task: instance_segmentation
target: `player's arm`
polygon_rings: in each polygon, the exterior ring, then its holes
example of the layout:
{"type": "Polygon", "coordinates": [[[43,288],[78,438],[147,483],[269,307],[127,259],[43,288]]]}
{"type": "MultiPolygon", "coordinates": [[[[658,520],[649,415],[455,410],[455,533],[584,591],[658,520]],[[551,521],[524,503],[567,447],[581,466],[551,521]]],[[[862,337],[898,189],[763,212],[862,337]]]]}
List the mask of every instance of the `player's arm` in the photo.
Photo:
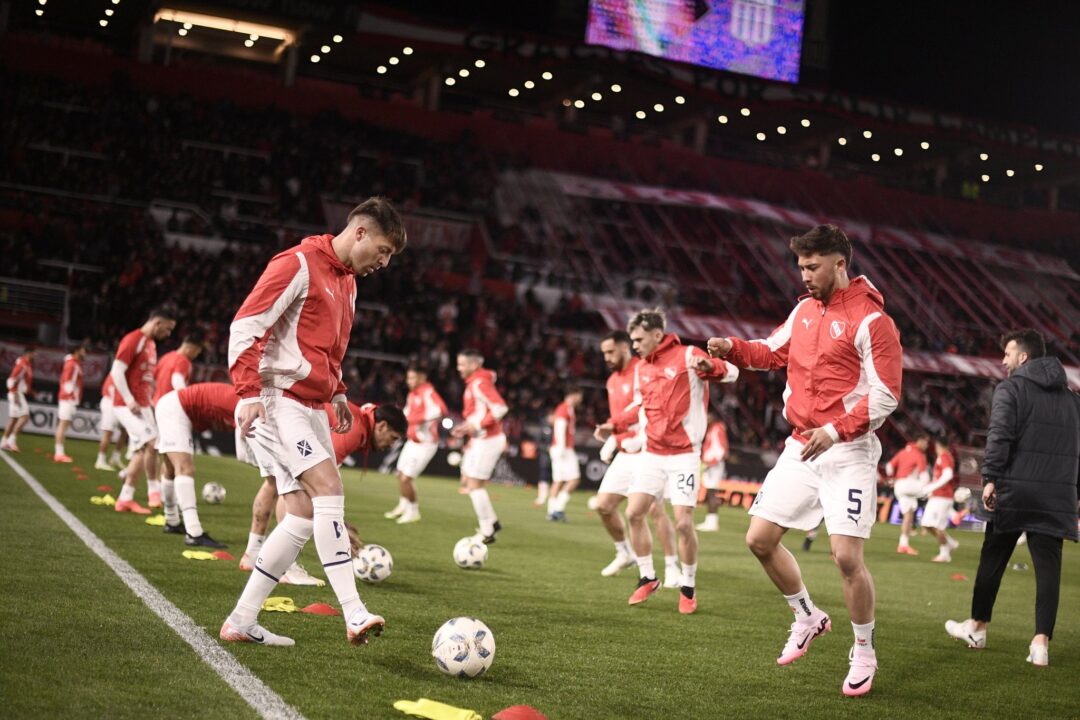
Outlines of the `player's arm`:
{"type": "Polygon", "coordinates": [[[7,389],[11,392],[17,392],[19,382],[20,382],[25,372],[25,364],[20,357],[15,365],[7,380],[7,389]]]}
{"type": "Polygon", "coordinates": [[[954,472],[952,467],[946,465],[943,469],[939,478],[926,486],[923,491],[928,495],[939,488],[944,486],[951,482],[954,476],[954,472]]]}
{"type": "Polygon", "coordinates": [[[500,420],[508,413],[508,407],[494,385],[487,380],[483,380],[475,385],[473,392],[476,406],[475,412],[466,419],[467,429],[471,429],[475,432],[480,430],[486,412],[490,411],[495,420],[500,420]]]}
{"type": "Polygon", "coordinates": [[[424,404],[425,410],[423,422],[432,422],[438,420],[447,414],[446,407],[441,398],[432,388],[424,396],[425,403],[424,404]]]}
{"type": "Polygon", "coordinates": [[[566,449],[565,439],[568,426],[568,420],[563,417],[556,416],[553,427],[552,450],[559,451],[566,449]]]}
{"type": "Polygon", "coordinates": [[[797,313],[802,303],[799,303],[792,311],[783,325],[776,328],[768,338],[749,341],[732,336],[727,338],[710,338],[707,347],[711,356],[726,360],[738,368],[753,370],[773,370],[787,367],[789,348],[797,313]]]}
{"type": "Polygon", "coordinates": [[[902,351],[898,333],[891,319],[881,313],[872,313],[861,322],[854,340],[855,349],[859,355],[862,372],[869,385],[869,392],[847,412],[835,418],[823,427],[834,442],[848,441],[880,427],[897,406],[901,388],[902,372],[902,351]]]}
{"type": "Polygon", "coordinates": [[[120,394],[128,409],[138,415],[135,399],[126,379],[127,370],[135,360],[138,352],[138,341],[132,334],[124,338],[119,346],[110,371],[110,376],[118,393],[120,394]]]}
{"type": "Polygon", "coordinates": [[[694,347],[688,357],[687,367],[695,372],[701,379],[724,383],[734,383],[739,377],[739,368],[723,359],[710,357],[700,348],[694,347]]]}

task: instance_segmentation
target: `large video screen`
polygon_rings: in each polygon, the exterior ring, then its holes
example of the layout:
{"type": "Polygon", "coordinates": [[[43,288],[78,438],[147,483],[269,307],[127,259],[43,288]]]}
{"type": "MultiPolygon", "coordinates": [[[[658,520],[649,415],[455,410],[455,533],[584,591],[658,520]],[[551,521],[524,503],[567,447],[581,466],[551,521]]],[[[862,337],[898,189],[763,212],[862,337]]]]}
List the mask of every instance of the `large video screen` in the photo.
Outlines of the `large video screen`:
{"type": "Polygon", "coordinates": [[[616,49],[637,51],[668,59],[786,82],[798,82],[805,0],[590,0],[586,42],[616,49]]]}

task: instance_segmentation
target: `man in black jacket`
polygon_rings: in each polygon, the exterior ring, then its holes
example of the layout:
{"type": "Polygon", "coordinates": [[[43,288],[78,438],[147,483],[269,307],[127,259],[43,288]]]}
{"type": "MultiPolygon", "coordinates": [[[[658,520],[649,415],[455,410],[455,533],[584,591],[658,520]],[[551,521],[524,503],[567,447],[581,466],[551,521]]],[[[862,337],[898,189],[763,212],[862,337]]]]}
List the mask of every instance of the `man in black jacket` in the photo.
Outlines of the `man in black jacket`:
{"type": "Polygon", "coordinates": [[[1057,358],[1045,357],[1045,344],[1039,332],[1027,329],[1008,333],[1002,338],[1003,362],[1009,376],[995,388],[982,472],[984,488],[982,501],[992,516],[987,525],[972,600],[972,618],[963,622],[947,621],[946,632],[976,648],[986,647],[986,631],[1001,580],[1020,535],[1026,531],[1036,576],[1035,634],[1027,661],[1039,666],[1048,665],[1048,644],[1053,632],[1058,607],[1063,538],[1078,541],[1077,520],[1078,484],[1080,480],[1080,397],[1069,390],[1063,366],[1057,358]]]}

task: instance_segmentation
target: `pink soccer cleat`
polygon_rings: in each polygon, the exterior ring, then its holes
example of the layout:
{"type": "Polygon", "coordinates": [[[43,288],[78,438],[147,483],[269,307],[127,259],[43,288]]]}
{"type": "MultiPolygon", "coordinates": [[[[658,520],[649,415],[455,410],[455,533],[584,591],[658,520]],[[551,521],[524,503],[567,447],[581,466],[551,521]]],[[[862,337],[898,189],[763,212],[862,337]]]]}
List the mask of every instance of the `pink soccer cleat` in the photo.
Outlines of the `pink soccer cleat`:
{"type": "Polygon", "coordinates": [[[628,600],[628,605],[634,605],[642,603],[647,600],[649,596],[659,590],[661,584],[658,579],[641,578],[637,587],[628,600]]]}
{"type": "Polygon", "coordinates": [[[782,665],[790,664],[807,653],[810,645],[817,637],[831,631],[831,621],[828,615],[816,607],[809,620],[803,621],[797,620],[791,624],[789,638],[777,660],[777,664],[782,665]]]}
{"type": "Polygon", "coordinates": [[[128,512],[140,515],[151,515],[151,510],[142,506],[136,500],[118,501],[115,503],[114,510],[117,512],[128,512]]]}
{"type": "Polygon", "coordinates": [[[878,668],[875,654],[873,650],[860,650],[854,645],[849,654],[850,669],[842,687],[843,695],[850,697],[857,697],[865,695],[870,692],[873,679],[878,668]]]}

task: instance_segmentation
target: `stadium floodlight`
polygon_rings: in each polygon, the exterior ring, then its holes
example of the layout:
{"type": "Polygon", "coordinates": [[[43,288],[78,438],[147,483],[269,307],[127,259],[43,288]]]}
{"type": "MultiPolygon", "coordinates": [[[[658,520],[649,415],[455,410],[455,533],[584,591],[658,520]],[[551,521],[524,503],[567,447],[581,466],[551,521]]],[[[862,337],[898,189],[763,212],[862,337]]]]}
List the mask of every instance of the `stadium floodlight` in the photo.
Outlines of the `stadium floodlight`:
{"type": "Polygon", "coordinates": [[[926,141],[922,141],[920,144],[921,149],[926,150],[930,149],[930,143],[926,141]]]}
{"type": "Polygon", "coordinates": [[[801,119],[800,123],[804,128],[808,128],[811,126],[811,122],[808,118],[805,118],[801,119]]]}
{"type": "Polygon", "coordinates": [[[343,40],[343,36],[339,34],[335,34],[332,39],[334,43],[341,43],[343,40]]]}
{"type": "Polygon", "coordinates": [[[106,27],[108,24],[108,20],[104,19],[100,19],[102,20],[99,20],[99,25],[102,27],[106,27]]]}
{"type": "Polygon", "coordinates": [[[872,131],[866,129],[863,133],[864,138],[867,139],[872,139],[873,135],[872,131]]]}
{"type": "Polygon", "coordinates": [[[44,15],[44,10],[43,10],[39,8],[35,10],[35,14],[40,17],[44,15]]]}
{"type": "Polygon", "coordinates": [[[659,103],[655,103],[653,107],[654,111],[659,112],[663,112],[664,108],[663,104],[659,103]]]}
{"type": "Polygon", "coordinates": [[[112,0],[112,4],[117,5],[120,3],[120,0],[112,0]]]}
{"type": "Polygon", "coordinates": [[[414,51],[412,47],[408,46],[407,46],[402,49],[402,54],[408,56],[412,55],[414,51]]]}
{"type": "Polygon", "coordinates": [[[837,141],[839,145],[844,146],[847,144],[847,139],[844,137],[839,137],[837,141]]]}
{"type": "Polygon", "coordinates": [[[486,66],[486,62],[482,59],[477,59],[474,63],[475,67],[481,69],[485,67],[486,66]]]}
{"type": "Polygon", "coordinates": [[[520,91],[516,88],[511,88],[508,92],[509,96],[513,97],[517,97],[520,93],[520,91]]]}
{"type": "Polygon", "coordinates": [[[989,182],[990,178],[989,174],[985,174],[981,175],[982,182],[989,182]]]}
{"type": "Polygon", "coordinates": [[[400,62],[399,58],[395,56],[391,56],[388,60],[388,64],[391,65],[396,65],[400,62]]]}
{"type": "Polygon", "coordinates": [[[178,30],[178,34],[182,37],[187,35],[188,34],[188,30],[182,27],[178,30]]]}
{"type": "Polygon", "coordinates": [[[686,103],[686,101],[684,97],[685,96],[679,95],[674,98],[676,103],[681,105],[686,103]]]}
{"type": "Polygon", "coordinates": [[[106,8],[104,12],[107,17],[112,17],[114,14],[114,10],[111,8],[106,8]]]}
{"type": "Polygon", "coordinates": [[[534,81],[530,80],[526,80],[523,85],[527,89],[532,89],[536,86],[535,85],[534,81]]]}
{"type": "Polygon", "coordinates": [[[756,135],[756,139],[759,141],[765,141],[767,136],[764,132],[758,132],[756,135]]]}
{"type": "Polygon", "coordinates": [[[645,111],[641,110],[637,110],[639,111],[636,111],[635,116],[637,119],[641,120],[645,119],[647,115],[645,111]]]}
{"type": "Polygon", "coordinates": [[[260,40],[258,35],[253,33],[249,35],[249,39],[253,42],[260,40]]]}
{"type": "Polygon", "coordinates": [[[583,100],[579,99],[575,100],[573,104],[575,108],[580,109],[584,108],[585,107],[585,103],[583,100]]]}
{"type": "Polygon", "coordinates": [[[740,109],[740,114],[744,117],[749,117],[751,113],[751,112],[749,108],[744,107],[740,109]]]}
{"type": "Polygon", "coordinates": [[[564,98],[561,104],[565,107],[569,107],[573,104],[571,100],[568,98],[564,98]]]}
{"type": "Polygon", "coordinates": [[[1044,167],[1041,163],[1037,163],[1033,166],[1036,172],[1041,172],[1044,168],[1044,167]]]}
{"type": "Polygon", "coordinates": [[[727,124],[728,122],[728,116],[722,114],[720,115],[719,115],[717,119],[720,124],[727,124]]]}
{"type": "Polygon", "coordinates": [[[899,147],[895,148],[894,149],[894,154],[899,157],[903,155],[903,149],[899,147]]]}
{"type": "Polygon", "coordinates": [[[594,101],[598,102],[602,100],[602,94],[598,92],[593,92],[591,95],[591,99],[594,101]]]}
{"type": "Polygon", "coordinates": [[[1015,175],[1015,171],[1012,169],[1007,169],[1006,172],[1006,176],[1008,177],[1012,177],[1015,175]]]}
{"type": "Polygon", "coordinates": [[[458,71],[458,75],[463,78],[467,78],[470,74],[468,69],[464,68],[463,68],[458,71]]]}
{"type": "MultiPolygon", "coordinates": [[[[331,52],[331,47],[328,45],[322,45],[320,49],[323,54],[327,54],[331,52]]],[[[396,64],[396,58],[391,58],[391,64],[396,64]]]]}
{"type": "Polygon", "coordinates": [[[871,156],[872,161],[875,162],[879,162],[881,158],[881,156],[877,153],[873,153],[871,156]]]}
{"type": "Polygon", "coordinates": [[[453,86],[456,82],[455,78],[451,77],[447,77],[444,82],[448,86],[453,86]]]}
{"type": "Polygon", "coordinates": [[[987,153],[983,152],[984,153],[980,153],[979,157],[981,161],[986,161],[989,159],[989,155],[987,153]]]}
{"type": "MultiPolygon", "coordinates": [[[[165,21],[177,23],[185,26],[189,30],[195,26],[237,33],[251,37],[252,34],[281,41],[287,46],[296,44],[297,40],[296,34],[286,28],[249,22],[228,17],[224,17],[193,12],[171,8],[162,8],[154,14],[154,23],[165,21]]],[[[113,0],[113,4],[118,4],[120,0],[113,0]]]]}
{"type": "Polygon", "coordinates": [[[245,47],[252,48],[254,44],[254,40],[253,42],[250,38],[244,41],[244,43],[245,47]]]}
{"type": "Polygon", "coordinates": [[[380,74],[385,74],[388,70],[388,68],[384,65],[379,65],[377,68],[377,73],[380,74]]]}
{"type": "Polygon", "coordinates": [[[777,133],[781,135],[787,134],[786,133],[786,127],[781,125],[776,128],[777,133]]]}
{"type": "Polygon", "coordinates": [[[447,430],[451,429],[454,424],[452,418],[443,418],[442,423],[442,427],[447,430]]]}
{"type": "Polygon", "coordinates": [[[42,6],[44,6],[47,4],[47,0],[39,0],[39,4],[42,6]]]}
{"type": "Polygon", "coordinates": [[[318,54],[313,54],[310,58],[311,63],[316,63],[320,62],[321,58],[318,54]]]}
{"type": "Polygon", "coordinates": [[[553,75],[550,71],[546,71],[542,73],[541,77],[545,80],[549,80],[553,79],[553,75]]]}

